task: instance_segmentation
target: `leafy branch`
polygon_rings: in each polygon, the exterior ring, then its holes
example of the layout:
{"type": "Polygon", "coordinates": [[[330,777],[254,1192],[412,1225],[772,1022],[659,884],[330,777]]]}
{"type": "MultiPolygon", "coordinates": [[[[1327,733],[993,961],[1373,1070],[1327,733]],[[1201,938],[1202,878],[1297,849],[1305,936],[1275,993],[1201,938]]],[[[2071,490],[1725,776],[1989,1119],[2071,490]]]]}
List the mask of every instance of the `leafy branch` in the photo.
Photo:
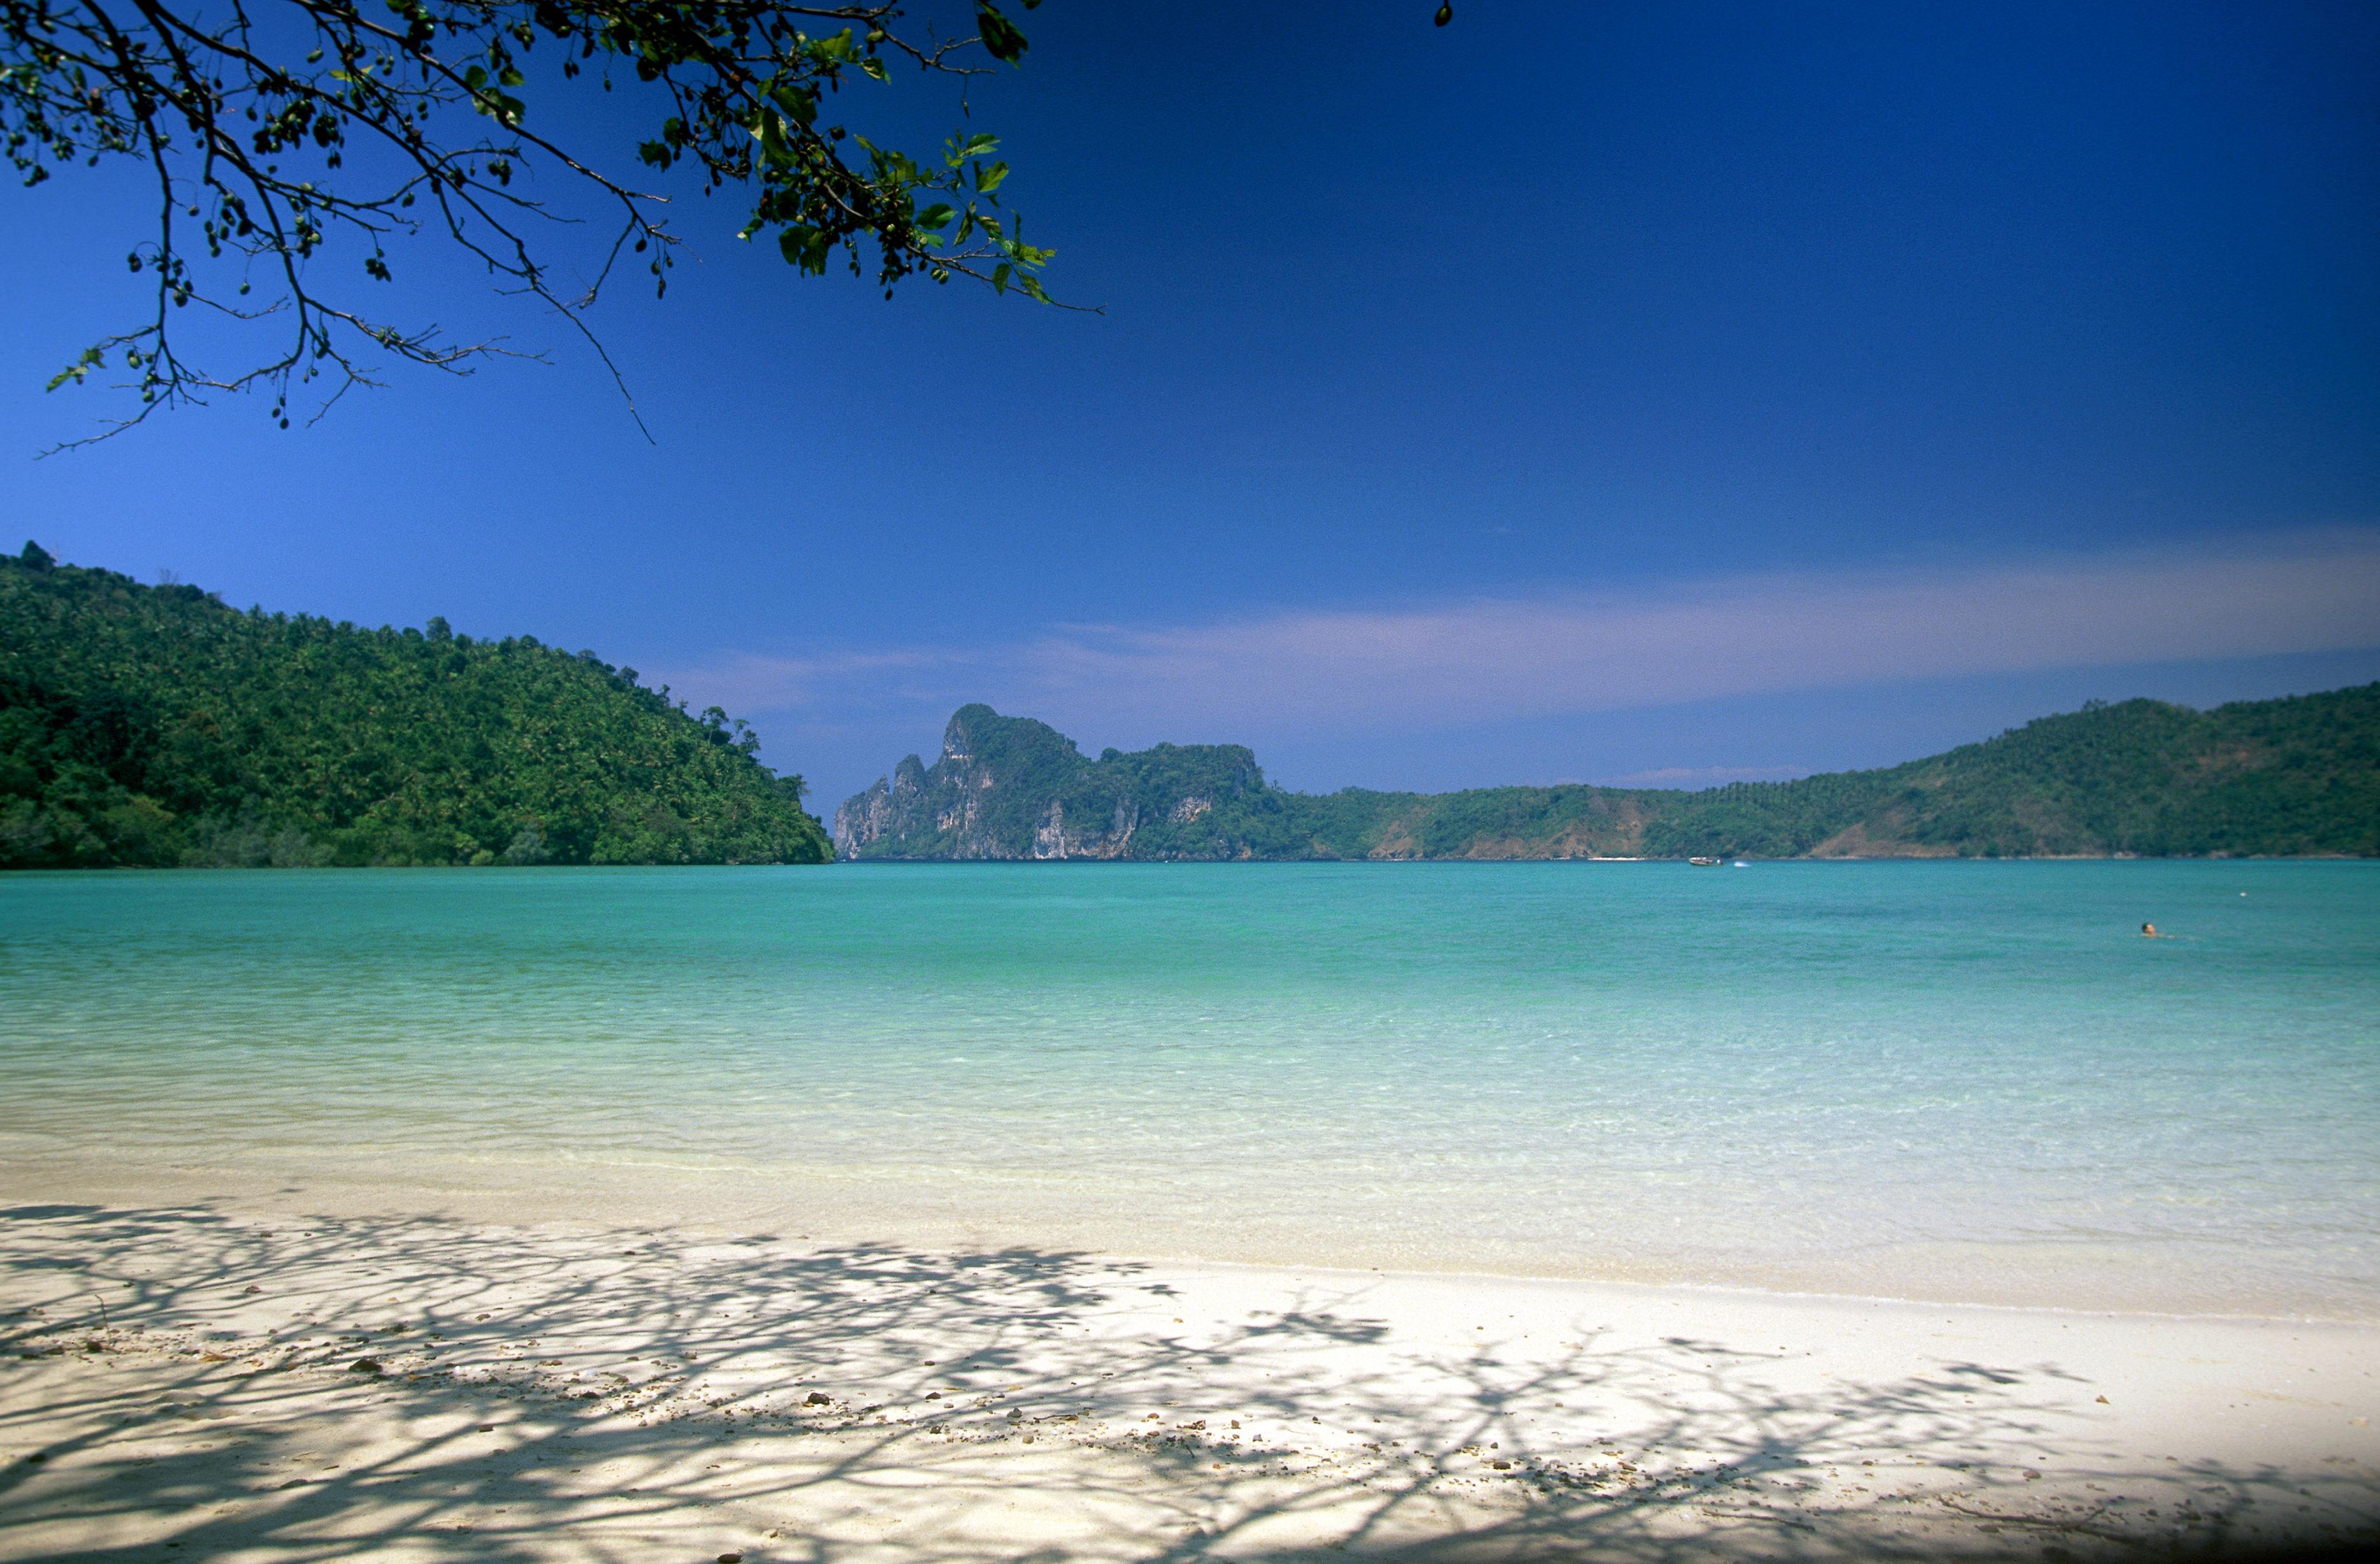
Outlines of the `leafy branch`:
{"type": "Polygon", "coordinates": [[[1009,172],[989,134],[953,135],[930,161],[876,144],[830,110],[847,81],[888,82],[895,67],[964,79],[1023,58],[1027,40],[992,0],[973,0],[967,32],[909,26],[898,4],[798,6],[758,0],[0,0],[0,135],[25,185],[40,185],[62,168],[119,156],[145,162],[155,182],[155,233],[126,257],[154,289],[140,321],[90,346],[50,382],[53,390],[121,365],[140,405],[93,440],[216,393],[269,390],[274,418],[287,428],[293,385],[325,381],[315,418],[356,384],[374,384],[373,355],[457,374],[511,348],[383,318],[324,265],[340,240],[368,283],[393,280],[392,241],[428,232],[482,263],[502,292],[530,297],[566,318],[627,391],[584,317],[626,259],[638,257],[661,295],[683,238],[667,227],[668,197],[605,171],[597,156],[530,127],[530,55],[541,43],[563,56],[534,91],[626,85],[662,114],[638,155],[654,172],[691,164],[706,190],[747,187],[753,203],[738,236],[774,235],[783,258],[808,274],[842,263],[886,289],[919,273],[940,284],[960,276],[1050,303],[1039,274],[1053,252],[1029,244],[999,194],[1009,172]],[[594,195],[612,226],[589,281],[565,290],[531,239],[571,218],[525,192],[541,165],[594,195]],[[189,307],[255,328],[268,345],[247,368],[214,371],[187,356],[176,321],[189,307]]]}

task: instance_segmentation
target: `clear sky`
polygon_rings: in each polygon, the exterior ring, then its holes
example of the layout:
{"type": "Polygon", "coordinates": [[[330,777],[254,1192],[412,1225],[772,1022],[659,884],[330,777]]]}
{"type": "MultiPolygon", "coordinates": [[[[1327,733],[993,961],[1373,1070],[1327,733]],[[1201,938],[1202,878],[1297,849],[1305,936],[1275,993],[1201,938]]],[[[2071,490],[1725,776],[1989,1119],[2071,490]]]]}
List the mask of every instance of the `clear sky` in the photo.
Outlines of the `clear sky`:
{"type": "MultiPolygon", "coordinates": [[[[1068,314],[966,291],[806,280],[731,236],[735,212],[693,200],[678,224],[698,244],[663,302],[624,290],[595,316],[656,437],[649,445],[566,332],[400,249],[400,269],[457,288],[432,313],[552,354],[456,382],[411,371],[286,434],[254,403],[179,414],[99,447],[35,461],[110,409],[102,391],[41,393],[48,374],[141,302],[122,261],[145,210],[130,175],[79,171],[1,200],[0,482],[15,528],[71,561],[197,581],[234,602],[584,646],[755,721],[772,764],[809,774],[829,810],[975,699],[1053,721],[1090,750],[1163,740],[1250,742],[1277,780],[1309,789],[1585,780],[1703,782],[1901,760],[2095,697],[2220,701],[2380,679],[2380,9],[2367,5],[1576,6],[1470,1],[1439,30],[1422,4],[1124,6],[1048,0],[1025,68],[977,90],[973,124],[1003,133],[1029,235],[1060,249],[1052,288],[1107,313],[1068,314]]],[[[896,86],[891,111],[939,134],[947,103],[896,86]]],[[[564,119],[626,157],[637,127],[564,119]]]]}

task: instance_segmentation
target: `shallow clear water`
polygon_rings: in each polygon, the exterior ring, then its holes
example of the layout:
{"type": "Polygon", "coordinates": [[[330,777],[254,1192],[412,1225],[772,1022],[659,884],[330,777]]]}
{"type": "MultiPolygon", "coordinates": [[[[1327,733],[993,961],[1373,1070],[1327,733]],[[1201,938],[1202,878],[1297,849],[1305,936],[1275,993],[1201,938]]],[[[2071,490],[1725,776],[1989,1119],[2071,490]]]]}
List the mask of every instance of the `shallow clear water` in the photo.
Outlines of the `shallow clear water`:
{"type": "Polygon", "coordinates": [[[0,881],[0,1158],[24,1170],[113,1163],[166,1177],[342,1178],[705,1214],[765,1210],[883,1228],[1220,1258],[1574,1275],[1970,1300],[2380,1318],[2380,865],[2125,862],[1960,864],[837,867],[832,869],[260,872],[15,876],[0,881]]]}

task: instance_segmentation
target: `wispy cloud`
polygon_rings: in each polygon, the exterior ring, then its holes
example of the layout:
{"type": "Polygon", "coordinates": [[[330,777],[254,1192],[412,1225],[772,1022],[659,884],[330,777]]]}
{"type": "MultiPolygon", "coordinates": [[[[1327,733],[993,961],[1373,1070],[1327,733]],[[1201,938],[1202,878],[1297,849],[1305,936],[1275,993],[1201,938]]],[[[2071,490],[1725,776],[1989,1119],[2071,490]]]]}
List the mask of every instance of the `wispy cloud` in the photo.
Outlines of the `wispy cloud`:
{"type": "Polygon", "coordinates": [[[1742,576],[1610,591],[1570,590],[1366,610],[1283,610],[1196,625],[1062,625],[1006,645],[975,648],[917,647],[807,659],[732,654],[678,677],[690,692],[748,711],[914,702],[936,708],[972,698],[1046,718],[1094,743],[1263,737],[1282,733],[1434,729],[1799,690],[1993,673],[2328,651],[2380,645],[2380,534],[2345,530],[2296,535],[2234,551],[2198,549],[2046,558],[1969,567],[1742,576]]]}
{"type": "Polygon", "coordinates": [[[795,657],[732,651],[706,663],[662,675],[673,686],[683,685],[689,697],[739,712],[776,710],[808,707],[840,697],[858,687],[873,686],[897,697],[904,677],[924,674],[929,683],[985,661],[955,649],[908,649],[795,657]]]}
{"type": "Polygon", "coordinates": [[[1798,779],[1811,774],[1807,768],[1792,767],[1717,765],[1698,767],[1664,767],[1625,773],[1609,779],[1616,785],[1693,789],[1712,787],[1733,782],[1782,781],[1798,779]]]}

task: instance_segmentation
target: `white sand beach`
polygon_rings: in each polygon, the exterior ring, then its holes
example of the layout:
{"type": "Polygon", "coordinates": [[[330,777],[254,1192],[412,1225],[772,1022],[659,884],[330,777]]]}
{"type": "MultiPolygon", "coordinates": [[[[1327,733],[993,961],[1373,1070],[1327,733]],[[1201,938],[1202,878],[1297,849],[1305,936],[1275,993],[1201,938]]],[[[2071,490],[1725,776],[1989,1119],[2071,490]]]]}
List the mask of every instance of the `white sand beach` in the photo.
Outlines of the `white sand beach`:
{"type": "Polygon", "coordinates": [[[386,1212],[311,1218],[254,1205],[101,1206],[11,1193],[0,1219],[0,1559],[707,1559],[849,1561],[1401,1558],[1413,1559],[2291,1557],[2380,1538],[2380,1334],[2364,1326],[2066,1313],[1502,1279],[1179,1265],[1013,1246],[970,1252],[584,1219],[524,1227],[386,1212]]]}

